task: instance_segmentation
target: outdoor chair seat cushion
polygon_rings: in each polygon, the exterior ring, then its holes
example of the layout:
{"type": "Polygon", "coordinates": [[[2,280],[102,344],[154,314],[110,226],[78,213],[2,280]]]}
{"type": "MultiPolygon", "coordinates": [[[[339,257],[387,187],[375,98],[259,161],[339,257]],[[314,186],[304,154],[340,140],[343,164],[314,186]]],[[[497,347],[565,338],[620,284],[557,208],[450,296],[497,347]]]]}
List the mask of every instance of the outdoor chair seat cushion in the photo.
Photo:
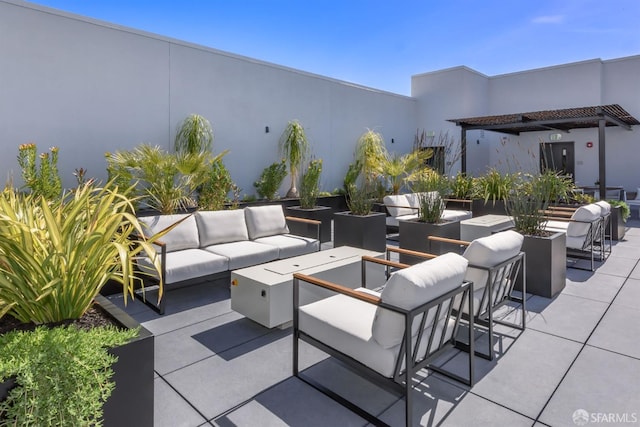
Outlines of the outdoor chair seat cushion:
{"type": "MultiPolygon", "coordinates": [[[[376,305],[343,295],[336,295],[301,307],[299,311],[299,329],[314,338],[349,356],[386,377],[392,377],[397,359],[400,351],[400,345],[389,347],[382,346],[373,338],[372,325],[376,317],[376,305]]],[[[431,347],[438,345],[443,325],[438,325],[438,332],[431,347]]],[[[380,294],[364,288],[357,288],[361,292],[379,296],[380,294]]],[[[427,343],[424,339],[418,352],[424,353],[427,343]]],[[[453,331],[452,325],[455,321],[452,317],[449,321],[449,330],[453,331]]],[[[417,338],[414,334],[414,345],[417,338]]]]}
{"type": "Polygon", "coordinates": [[[283,209],[281,205],[272,205],[268,206],[246,207],[244,212],[249,239],[254,240],[263,237],[289,233],[289,229],[287,225],[283,209]]]}
{"type": "Polygon", "coordinates": [[[228,270],[234,270],[271,261],[278,259],[279,250],[276,246],[259,243],[252,241],[236,241],[238,242],[223,243],[210,246],[203,248],[207,251],[225,257],[229,260],[228,270]]]}
{"type": "MultiPolygon", "coordinates": [[[[447,253],[432,259],[428,260],[398,271],[388,279],[381,293],[382,302],[408,310],[415,308],[461,286],[468,263],[464,257],[454,253],[447,253]]],[[[390,348],[398,345],[402,342],[404,325],[404,316],[379,306],[372,327],[373,338],[383,347],[390,348]]],[[[431,328],[434,322],[434,313],[430,312],[425,324],[425,329],[431,328]]],[[[418,333],[419,321],[417,318],[412,327],[412,337],[418,333]]],[[[439,322],[442,318],[435,320],[439,322]]],[[[446,312],[440,315],[445,316],[446,312]]]]}
{"type": "MultiPolygon", "coordinates": [[[[398,227],[401,220],[410,220],[417,219],[420,206],[420,196],[435,197],[439,193],[435,192],[417,193],[413,193],[397,195],[391,195],[385,196],[383,200],[389,214],[386,218],[386,226],[398,227]]],[[[445,221],[459,221],[471,218],[473,214],[469,211],[452,209],[444,209],[444,201],[441,219],[445,221]]]]}
{"type": "Polygon", "coordinates": [[[343,295],[338,294],[301,307],[299,311],[299,329],[312,337],[357,360],[384,376],[389,377],[393,374],[395,362],[398,352],[398,348],[385,348],[379,345],[372,335],[372,326],[376,313],[376,305],[343,295]]]}
{"type": "Polygon", "coordinates": [[[601,218],[601,207],[595,204],[589,204],[580,207],[575,211],[571,218],[573,221],[568,224],[567,231],[567,237],[583,237],[587,235],[591,227],[591,223],[601,218]]]}
{"type": "MultiPolygon", "coordinates": [[[[179,251],[169,252],[166,255],[166,270],[165,283],[169,284],[226,271],[228,267],[229,262],[228,258],[220,255],[198,249],[187,249],[179,251]]],[[[143,271],[152,271],[157,279],[157,273],[152,268],[151,260],[147,257],[144,257],[139,260],[139,264],[143,271]]]]}
{"type": "Polygon", "coordinates": [[[392,226],[399,227],[399,221],[402,220],[414,220],[418,218],[418,214],[411,214],[409,215],[404,215],[396,217],[392,216],[387,216],[386,219],[386,225],[388,226],[392,226]]]}
{"type": "Polygon", "coordinates": [[[200,246],[205,247],[217,244],[248,240],[248,234],[244,211],[239,208],[234,210],[200,211],[195,214],[200,241],[200,246]]]}
{"type": "Polygon", "coordinates": [[[281,259],[311,253],[319,250],[319,241],[315,239],[288,234],[279,234],[281,235],[276,235],[258,238],[254,240],[257,243],[278,247],[278,258],[281,259]]]}
{"type": "Polygon", "coordinates": [[[545,223],[544,228],[546,231],[561,232],[567,233],[566,232],[570,223],[570,221],[565,221],[549,220],[545,223]]]}
{"type": "MultiPolygon", "coordinates": [[[[467,259],[469,265],[465,274],[465,280],[474,282],[474,315],[477,315],[480,309],[480,305],[489,277],[489,273],[488,268],[494,267],[514,257],[520,253],[525,238],[519,233],[512,230],[505,231],[473,240],[466,249],[462,256],[467,259]]],[[[498,289],[494,288],[494,295],[492,295],[492,300],[494,299],[498,289]]],[[[464,304],[464,310],[467,315],[468,307],[464,304]]]]}
{"type": "Polygon", "coordinates": [[[162,237],[160,241],[166,244],[166,250],[168,253],[187,249],[197,249],[200,245],[197,225],[194,216],[189,214],[175,214],[171,215],[159,215],[144,217],[140,217],[139,221],[143,224],[145,236],[151,236],[182,220],[185,220],[162,237]]]}

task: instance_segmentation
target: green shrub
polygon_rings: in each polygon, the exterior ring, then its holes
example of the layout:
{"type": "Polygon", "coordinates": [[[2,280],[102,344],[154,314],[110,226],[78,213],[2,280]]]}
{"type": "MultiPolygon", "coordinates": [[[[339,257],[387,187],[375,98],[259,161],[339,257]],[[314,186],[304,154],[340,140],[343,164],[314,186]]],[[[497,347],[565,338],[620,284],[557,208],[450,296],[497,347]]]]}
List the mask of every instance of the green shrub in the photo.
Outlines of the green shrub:
{"type": "Polygon", "coordinates": [[[125,343],[137,335],[138,330],[118,330],[112,327],[80,330],[73,326],[51,328],[39,327],[32,331],[13,331],[0,335],[0,381],[15,376],[17,386],[10,391],[6,400],[0,403],[0,425],[43,426],[102,426],[103,405],[114,389],[112,364],[118,359],[108,353],[107,349],[125,343]]]}
{"type": "Polygon", "coordinates": [[[441,222],[441,218],[444,207],[444,203],[441,194],[435,190],[430,192],[422,193],[418,194],[419,206],[418,219],[420,222],[433,223],[437,223],[441,222]]]}
{"type": "Polygon", "coordinates": [[[224,164],[221,158],[218,158],[211,163],[207,177],[200,190],[198,201],[198,205],[201,209],[210,210],[220,210],[224,208],[225,204],[228,200],[228,193],[233,190],[234,186],[230,173],[224,164]]]}
{"type": "Polygon", "coordinates": [[[490,200],[495,203],[498,200],[506,200],[507,196],[510,194],[516,180],[516,175],[506,174],[502,174],[495,169],[490,169],[487,173],[479,177],[474,180],[474,196],[483,199],[485,203],[490,200]]]}
{"type": "Polygon", "coordinates": [[[455,176],[451,178],[450,182],[451,192],[451,196],[456,199],[468,199],[472,196],[473,186],[473,178],[462,173],[458,172],[455,176]]]}
{"type": "Polygon", "coordinates": [[[317,159],[309,162],[307,169],[302,176],[300,188],[300,204],[303,209],[311,209],[315,207],[319,193],[319,183],[322,170],[322,159],[317,159]]]}
{"type": "Polygon", "coordinates": [[[61,196],[62,186],[57,166],[58,158],[58,147],[50,147],[50,153],[43,153],[39,155],[40,160],[39,167],[37,161],[37,148],[36,144],[28,143],[19,146],[18,163],[21,168],[22,177],[26,187],[30,189],[33,194],[43,197],[48,200],[52,200],[61,196]]]}
{"type": "Polygon", "coordinates": [[[370,193],[364,187],[360,188],[353,184],[346,196],[346,201],[348,208],[353,215],[364,216],[368,215],[371,211],[373,204],[373,200],[370,193]]]}
{"type": "Polygon", "coordinates": [[[608,203],[613,207],[620,207],[623,221],[626,222],[630,215],[631,214],[629,205],[625,202],[620,200],[607,200],[608,203]]]}
{"type": "Polygon", "coordinates": [[[275,162],[264,169],[258,181],[254,182],[254,186],[257,191],[259,196],[268,200],[273,200],[277,198],[279,188],[287,174],[286,165],[285,161],[283,160],[279,162],[275,162]]]}
{"type": "Polygon", "coordinates": [[[174,146],[176,152],[186,154],[196,154],[210,151],[213,141],[213,130],[208,120],[202,116],[195,114],[191,114],[182,122],[176,134],[174,146]]]}

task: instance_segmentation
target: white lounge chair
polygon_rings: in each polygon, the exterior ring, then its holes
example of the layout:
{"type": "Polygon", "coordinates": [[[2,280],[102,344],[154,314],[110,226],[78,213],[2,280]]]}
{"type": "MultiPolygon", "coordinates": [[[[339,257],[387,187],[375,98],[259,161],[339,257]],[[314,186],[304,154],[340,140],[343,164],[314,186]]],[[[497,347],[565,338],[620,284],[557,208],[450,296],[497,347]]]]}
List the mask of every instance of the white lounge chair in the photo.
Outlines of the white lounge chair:
{"type": "MultiPolygon", "coordinates": [[[[468,261],[454,252],[396,271],[387,281],[381,293],[362,288],[356,290],[301,274],[294,274],[293,355],[293,374],[357,413],[376,425],[381,424],[377,418],[300,372],[298,366],[299,340],[304,341],[322,350],[378,384],[404,396],[406,425],[412,425],[412,380],[420,370],[428,367],[439,356],[457,343],[456,338],[463,311],[474,312],[473,284],[464,280],[468,261]],[[302,306],[298,300],[301,284],[310,284],[332,290],[336,295],[302,306]]],[[[462,378],[450,372],[437,371],[473,386],[473,318],[471,318],[468,333],[469,346],[469,378],[462,378]]]]}

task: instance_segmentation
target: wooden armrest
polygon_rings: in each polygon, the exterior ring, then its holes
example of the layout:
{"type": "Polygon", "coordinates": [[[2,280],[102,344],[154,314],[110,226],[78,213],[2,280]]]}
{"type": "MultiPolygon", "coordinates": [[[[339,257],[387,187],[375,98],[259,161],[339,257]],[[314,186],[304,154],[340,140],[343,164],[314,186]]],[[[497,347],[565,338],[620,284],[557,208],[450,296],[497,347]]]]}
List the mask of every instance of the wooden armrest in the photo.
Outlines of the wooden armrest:
{"type": "Polygon", "coordinates": [[[286,216],[284,220],[298,222],[316,225],[320,225],[321,221],[303,218],[288,216],[286,216]]]}
{"type": "Polygon", "coordinates": [[[547,209],[561,211],[573,212],[579,208],[573,207],[563,207],[551,206],[547,209]]]}
{"type": "Polygon", "coordinates": [[[438,255],[422,252],[411,250],[394,247],[387,247],[387,252],[394,252],[400,254],[404,254],[417,257],[429,259],[436,258],[438,255]]]}
{"type": "Polygon", "coordinates": [[[456,245],[469,246],[471,242],[454,239],[447,238],[435,236],[428,236],[428,240],[437,241],[445,243],[456,244],[456,245]]]}
{"type": "Polygon", "coordinates": [[[166,247],[166,243],[160,240],[156,240],[150,243],[160,246],[161,248],[165,248],[166,247]]]}
{"type": "Polygon", "coordinates": [[[363,255],[362,257],[362,261],[366,262],[370,262],[382,265],[386,265],[391,267],[398,268],[400,269],[409,267],[409,265],[402,263],[397,262],[384,259],[377,258],[369,256],[363,255]]]}
{"type": "Polygon", "coordinates": [[[357,291],[353,289],[338,284],[299,273],[293,273],[294,280],[295,278],[313,285],[319,286],[329,290],[355,298],[365,302],[378,305],[381,301],[381,298],[367,293],[357,291]]]}
{"type": "Polygon", "coordinates": [[[546,209],[548,210],[541,211],[541,213],[543,213],[548,216],[568,217],[571,217],[573,214],[573,212],[561,210],[561,211],[546,209]]]}

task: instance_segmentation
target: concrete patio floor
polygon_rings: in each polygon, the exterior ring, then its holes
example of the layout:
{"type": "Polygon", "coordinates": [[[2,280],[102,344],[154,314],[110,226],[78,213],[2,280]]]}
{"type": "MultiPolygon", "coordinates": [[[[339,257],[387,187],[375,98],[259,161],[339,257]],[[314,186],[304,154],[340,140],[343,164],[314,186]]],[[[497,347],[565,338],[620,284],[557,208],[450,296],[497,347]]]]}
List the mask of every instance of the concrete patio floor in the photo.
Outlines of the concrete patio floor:
{"type": "MultiPolygon", "coordinates": [[[[528,326],[524,332],[504,327],[497,327],[496,361],[475,358],[476,384],[471,388],[428,370],[415,383],[415,417],[422,425],[473,426],[569,426],[586,424],[578,416],[586,416],[589,423],[599,422],[608,425],[640,425],[640,224],[640,219],[629,220],[625,240],[614,243],[611,257],[594,272],[567,269],[567,287],[553,300],[531,295],[527,301],[528,326]]],[[[268,329],[231,310],[228,279],[169,291],[166,315],[160,317],[138,301],[128,304],[126,311],[155,334],[155,426],[365,426],[366,421],[293,376],[291,329],[268,329]]],[[[403,401],[358,377],[317,350],[303,344],[301,348],[301,368],[307,368],[306,373],[374,413],[391,425],[403,425],[403,401]]],[[[466,375],[465,354],[454,349],[442,359],[441,365],[466,375]]],[[[122,307],[121,297],[114,295],[109,298],[122,307]]],[[[477,345],[482,346],[485,336],[479,335],[477,345]]],[[[510,317],[518,315],[516,310],[505,314],[510,317]]]]}

